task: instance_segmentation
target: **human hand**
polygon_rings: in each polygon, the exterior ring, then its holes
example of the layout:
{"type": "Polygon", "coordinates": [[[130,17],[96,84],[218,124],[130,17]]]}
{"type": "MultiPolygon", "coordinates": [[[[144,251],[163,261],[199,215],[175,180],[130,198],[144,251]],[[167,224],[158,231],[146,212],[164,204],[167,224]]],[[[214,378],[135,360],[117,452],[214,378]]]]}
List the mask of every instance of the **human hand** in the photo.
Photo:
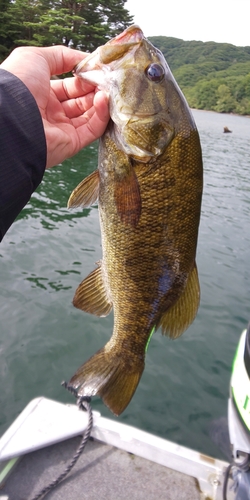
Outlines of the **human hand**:
{"type": "Polygon", "coordinates": [[[102,91],[97,91],[93,85],[84,81],[77,77],[51,80],[51,75],[58,75],[71,71],[87,55],[82,52],[61,46],[45,47],[22,47],[15,49],[1,65],[1,67],[17,76],[28,88],[35,98],[41,114],[45,132],[47,147],[47,168],[51,167],[74,155],[83,148],[101,136],[104,132],[109,119],[108,102],[108,96],[102,91]]]}

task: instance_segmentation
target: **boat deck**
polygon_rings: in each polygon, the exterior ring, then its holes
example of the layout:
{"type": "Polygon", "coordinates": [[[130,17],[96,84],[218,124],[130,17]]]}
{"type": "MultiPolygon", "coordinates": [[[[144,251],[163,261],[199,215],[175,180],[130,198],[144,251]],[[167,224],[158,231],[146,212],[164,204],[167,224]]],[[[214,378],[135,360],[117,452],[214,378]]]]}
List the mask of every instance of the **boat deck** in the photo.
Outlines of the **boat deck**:
{"type": "MultiPolygon", "coordinates": [[[[74,500],[78,499],[99,500],[154,500],[158,499],[179,500],[201,500],[201,495],[197,481],[193,478],[106,444],[93,440],[89,440],[84,451],[76,464],[65,480],[46,496],[46,500],[74,500]]],[[[72,457],[81,439],[77,437],[25,455],[20,461],[0,492],[0,500],[3,494],[10,500],[31,500],[39,490],[56,478],[62,471],[72,457]]]]}
{"type": "MultiPolygon", "coordinates": [[[[0,500],[37,500],[41,498],[48,500],[152,500],[221,500],[224,475],[228,463],[222,461],[145,432],[139,429],[103,417],[97,412],[93,412],[93,425],[90,438],[83,452],[73,468],[62,482],[43,497],[37,497],[38,493],[64,472],[65,468],[71,461],[88,426],[88,413],[82,411],[75,405],[67,405],[41,397],[32,400],[0,439],[0,500]]],[[[228,500],[234,498],[229,490],[228,500]]]]}

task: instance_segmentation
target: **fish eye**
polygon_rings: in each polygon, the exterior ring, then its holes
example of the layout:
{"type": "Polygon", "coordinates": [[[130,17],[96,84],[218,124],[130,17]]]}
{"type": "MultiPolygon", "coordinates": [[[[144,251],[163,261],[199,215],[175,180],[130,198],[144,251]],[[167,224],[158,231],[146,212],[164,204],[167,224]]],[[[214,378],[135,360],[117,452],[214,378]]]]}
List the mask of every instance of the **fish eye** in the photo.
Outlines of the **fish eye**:
{"type": "Polygon", "coordinates": [[[165,73],[164,69],[160,64],[156,63],[152,63],[146,68],[145,72],[148,79],[154,82],[158,83],[162,81],[164,77],[165,73]]]}

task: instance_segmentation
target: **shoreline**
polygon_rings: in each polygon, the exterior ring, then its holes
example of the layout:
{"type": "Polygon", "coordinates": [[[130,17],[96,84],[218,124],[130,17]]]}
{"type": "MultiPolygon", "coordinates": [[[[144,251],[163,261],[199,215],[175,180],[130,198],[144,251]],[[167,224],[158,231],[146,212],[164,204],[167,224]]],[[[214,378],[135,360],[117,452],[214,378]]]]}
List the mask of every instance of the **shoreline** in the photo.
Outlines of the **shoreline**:
{"type": "Polygon", "coordinates": [[[190,107],[191,111],[199,111],[211,113],[215,113],[221,116],[233,116],[245,118],[250,118],[250,116],[249,114],[245,115],[234,113],[224,113],[213,110],[202,109],[194,108],[190,107]]]}

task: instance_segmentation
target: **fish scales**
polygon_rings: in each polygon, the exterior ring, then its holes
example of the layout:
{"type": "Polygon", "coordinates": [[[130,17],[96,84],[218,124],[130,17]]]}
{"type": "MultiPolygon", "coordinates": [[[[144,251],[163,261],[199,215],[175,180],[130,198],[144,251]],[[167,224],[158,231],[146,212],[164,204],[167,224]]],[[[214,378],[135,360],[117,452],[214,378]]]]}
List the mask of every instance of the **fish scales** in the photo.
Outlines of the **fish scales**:
{"type": "MultiPolygon", "coordinates": [[[[173,164],[169,164],[170,183],[166,182],[166,163],[163,155],[162,161],[163,167],[159,166],[151,171],[147,176],[138,177],[142,195],[142,211],[139,223],[136,229],[126,225],[121,232],[114,230],[121,224],[117,214],[115,204],[110,195],[110,184],[107,201],[100,184],[100,212],[103,237],[103,261],[108,270],[109,279],[114,308],[119,318],[119,325],[122,332],[125,325],[129,322],[128,330],[132,333],[130,342],[134,342],[134,335],[145,336],[145,343],[153,326],[157,322],[163,306],[154,310],[156,301],[163,301],[165,308],[168,301],[172,302],[174,294],[179,295],[179,290],[173,287],[173,278],[179,287],[183,288],[187,275],[194,263],[196,247],[195,238],[189,236],[195,231],[193,217],[189,220],[187,214],[193,212],[192,207],[195,202],[193,195],[183,196],[184,189],[191,193],[189,186],[190,171],[180,186],[174,180],[173,164]],[[168,280],[171,288],[166,297],[166,290],[159,290],[159,281],[162,277],[164,272],[170,273],[168,280]],[[189,247],[189,257],[185,260],[187,247],[189,247]],[[178,260],[178,275],[176,271],[176,256],[178,260]],[[126,282],[126,292],[122,285],[126,282]],[[171,269],[174,275],[171,280],[171,269]],[[177,250],[183,258],[176,254],[177,250]],[[190,230],[187,232],[187,224],[190,230]],[[190,252],[193,258],[190,260],[190,252]],[[173,243],[175,248],[173,252],[173,243]]],[[[113,336],[121,334],[116,329],[116,317],[113,336]]],[[[146,346],[142,344],[142,350],[146,346]]],[[[176,145],[172,144],[173,150],[176,145]]]]}
{"type": "MultiPolygon", "coordinates": [[[[100,141],[98,171],[80,184],[72,194],[69,201],[70,206],[86,206],[86,200],[95,199],[98,185],[99,210],[102,240],[103,257],[97,268],[79,285],[73,301],[74,305],[88,312],[103,316],[114,310],[114,328],[110,341],[79,368],[68,384],[79,396],[100,395],[105,403],[117,416],[125,409],[135,391],[144,368],[146,347],[153,331],[161,325],[163,333],[173,338],[178,336],[193,322],[199,303],[199,281],[195,262],[202,191],[202,159],[198,133],[187,105],[161,53],[146,40],[138,26],[129,28],[121,35],[109,42],[108,63],[113,75],[109,84],[110,97],[111,121],[100,141]],[[119,58],[116,52],[116,42],[119,46],[119,58]],[[94,195],[90,193],[92,183],[94,195]]],[[[105,47],[89,56],[84,67],[77,70],[82,78],[89,78],[106,54],[105,47]]]]}

